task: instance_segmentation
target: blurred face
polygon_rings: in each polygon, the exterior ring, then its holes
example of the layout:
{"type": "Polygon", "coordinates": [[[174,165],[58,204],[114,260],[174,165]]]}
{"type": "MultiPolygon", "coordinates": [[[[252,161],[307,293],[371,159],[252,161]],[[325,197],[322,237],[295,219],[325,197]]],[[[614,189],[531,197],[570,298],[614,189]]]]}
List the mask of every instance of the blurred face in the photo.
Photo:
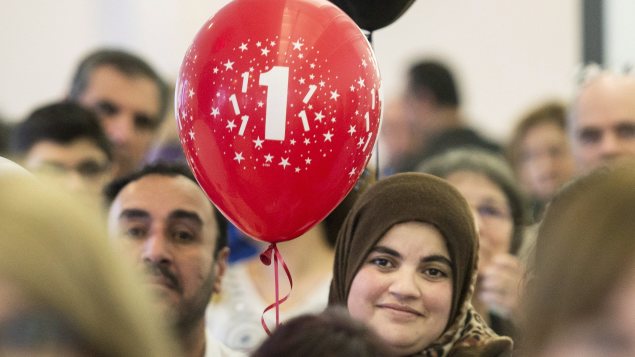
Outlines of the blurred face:
{"type": "Polygon", "coordinates": [[[555,336],[542,352],[541,356],[565,356],[588,357],[596,356],[609,357],[620,357],[635,356],[635,304],[635,265],[629,270],[625,270],[625,277],[608,297],[605,306],[600,307],[600,312],[591,316],[583,315],[580,321],[576,321],[555,336]]]}
{"type": "Polygon", "coordinates": [[[618,158],[635,156],[635,79],[623,76],[606,75],[591,82],[581,93],[576,103],[574,117],[571,121],[571,130],[573,151],[579,171],[586,172],[609,163],[618,158]]]}
{"type": "Polygon", "coordinates": [[[52,356],[89,356],[95,354],[86,352],[75,332],[63,320],[61,315],[55,314],[52,310],[36,305],[18,286],[7,280],[0,277],[0,356],[32,356],[37,357],[52,356]]]}
{"type": "Polygon", "coordinates": [[[160,122],[159,114],[160,108],[160,93],[154,81],[149,78],[140,76],[128,76],[110,66],[105,65],[95,69],[91,75],[87,87],[78,99],[82,104],[95,110],[98,114],[105,132],[113,144],[118,171],[114,175],[120,176],[130,172],[139,167],[152,144],[160,122]]]}
{"type": "Polygon", "coordinates": [[[380,134],[380,142],[383,150],[381,152],[388,162],[395,163],[411,152],[415,149],[413,131],[413,126],[406,116],[406,112],[405,104],[401,101],[392,101],[387,104],[384,112],[380,134]]]}
{"type": "Polygon", "coordinates": [[[146,269],[148,284],[158,297],[159,302],[168,317],[175,321],[177,326],[186,328],[196,323],[202,323],[206,306],[213,292],[219,291],[221,279],[226,263],[227,249],[222,250],[215,259],[214,252],[218,231],[212,205],[196,184],[183,176],[148,175],[125,186],[112,204],[109,214],[109,229],[111,236],[120,238],[126,251],[130,253],[137,262],[146,269]]]}
{"type": "Polygon", "coordinates": [[[575,170],[575,164],[569,148],[569,144],[565,131],[555,123],[545,122],[532,127],[528,130],[521,142],[519,174],[522,184],[532,196],[544,201],[549,200],[562,185],[572,178],[575,170]]]}
{"type": "Polygon", "coordinates": [[[513,222],[509,203],[503,191],[494,183],[483,174],[466,171],[457,171],[446,178],[465,198],[473,211],[479,235],[479,271],[483,271],[490,264],[493,257],[499,254],[508,253],[510,249],[513,231],[513,222]]]}
{"type": "Polygon", "coordinates": [[[67,144],[63,144],[47,140],[41,141],[34,145],[25,156],[24,167],[39,176],[54,180],[69,191],[86,195],[95,199],[99,199],[104,186],[111,178],[112,173],[111,166],[106,153],[90,140],[80,138],[67,144]]]}
{"type": "Polygon", "coordinates": [[[443,333],[448,321],[451,308],[453,275],[451,261],[443,238],[437,229],[428,224],[416,222],[408,222],[395,225],[388,231],[372,250],[353,280],[348,298],[347,305],[351,316],[367,324],[401,355],[412,354],[423,350],[443,333]]]}

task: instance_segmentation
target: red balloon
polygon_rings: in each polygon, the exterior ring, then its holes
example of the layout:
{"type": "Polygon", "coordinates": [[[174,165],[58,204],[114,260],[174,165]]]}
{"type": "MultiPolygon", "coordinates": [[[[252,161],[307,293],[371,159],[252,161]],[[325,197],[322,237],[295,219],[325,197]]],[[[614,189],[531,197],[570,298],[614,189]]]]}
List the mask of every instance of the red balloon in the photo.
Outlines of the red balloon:
{"type": "Polygon", "coordinates": [[[177,82],[176,111],[180,139],[190,166],[200,185],[214,204],[239,228],[251,237],[273,243],[294,239],[323,219],[351,190],[368,161],[377,137],[381,107],[379,72],[371,47],[357,25],[335,5],[321,0],[236,0],[229,3],[204,24],[185,55],[177,82]]]}

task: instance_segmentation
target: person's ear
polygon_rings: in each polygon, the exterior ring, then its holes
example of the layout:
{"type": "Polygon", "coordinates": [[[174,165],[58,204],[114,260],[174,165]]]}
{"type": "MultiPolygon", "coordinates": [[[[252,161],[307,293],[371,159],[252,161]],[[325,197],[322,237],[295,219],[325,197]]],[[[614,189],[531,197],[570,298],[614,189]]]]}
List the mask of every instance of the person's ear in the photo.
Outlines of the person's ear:
{"type": "Polygon", "coordinates": [[[221,292],[222,279],[227,269],[228,265],[229,249],[228,247],[223,247],[217,254],[215,259],[214,266],[215,273],[213,287],[213,292],[217,294],[221,292]]]}

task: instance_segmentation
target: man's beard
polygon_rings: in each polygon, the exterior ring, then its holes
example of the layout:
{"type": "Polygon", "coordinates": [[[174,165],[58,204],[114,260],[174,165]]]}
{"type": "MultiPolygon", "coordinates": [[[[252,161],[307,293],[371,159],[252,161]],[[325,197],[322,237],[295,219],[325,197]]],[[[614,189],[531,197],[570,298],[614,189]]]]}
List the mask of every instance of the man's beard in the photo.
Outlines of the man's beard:
{"type": "MultiPolygon", "coordinates": [[[[183,289],[178,278],[170,271],[169,267],[161,264],[151,263],[146,263],[147,272],[152,276],[157,276],[165,279],[168,283],[167,287],[179,295],[180,299],[177,305],[166,305],[164,308],[164,313],[170,324],[179,335],[183,336],[189,334],[200,322],[204,318],[207,306],[213,293],[215,275],[212,267],[208,275],[204,280],[201,285],[192,298],[185,300],[183,297],[183,289]]],[[[165,297],[157,296],[162,301],[165,297]]]]}

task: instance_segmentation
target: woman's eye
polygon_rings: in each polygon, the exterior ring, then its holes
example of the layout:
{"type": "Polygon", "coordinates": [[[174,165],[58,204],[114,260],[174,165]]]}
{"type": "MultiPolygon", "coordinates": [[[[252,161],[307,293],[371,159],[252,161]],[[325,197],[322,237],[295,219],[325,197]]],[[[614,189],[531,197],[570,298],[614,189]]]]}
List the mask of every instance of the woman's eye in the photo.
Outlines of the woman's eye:
{"type": "Polygon", "coordinates": [[[448,274],[444,271],[440,269],[434,268],[428,268],[424,270],[424,274],[429,277],[437,279],[444,278],[448,277],[448,274]]]}
{"type": "Polygon", "coordinates": [[[381,267],[391,267],[392,265],[392,264],[388,259],[382,258],[374,258],[370,260],[371,265],[372,264],[381,267]]]}

